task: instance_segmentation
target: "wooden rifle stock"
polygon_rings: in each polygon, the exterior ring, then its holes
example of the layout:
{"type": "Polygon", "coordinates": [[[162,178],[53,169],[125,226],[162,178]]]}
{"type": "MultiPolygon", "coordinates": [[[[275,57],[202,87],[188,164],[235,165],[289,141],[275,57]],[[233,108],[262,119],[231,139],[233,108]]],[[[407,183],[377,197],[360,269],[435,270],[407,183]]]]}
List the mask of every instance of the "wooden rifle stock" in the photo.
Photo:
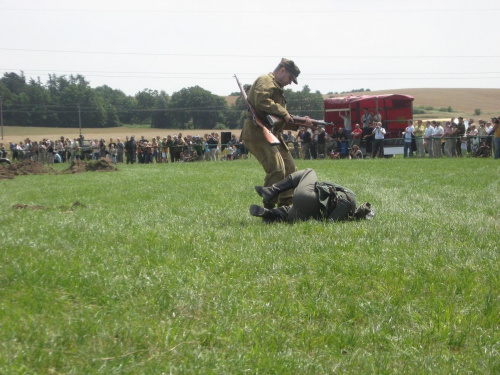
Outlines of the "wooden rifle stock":
{"type": "Polygon", "coordinates": [[[279,139],[265,126],[263,122],[258,116],[251,104],[249,103],[247,95],[238,79],[236,75],[234,76],[240,89],[242,95],[248,107],[253,119],[254,124],[261,129],[267,142],[271,145],[276,145],[280,143],[279,139]]]}

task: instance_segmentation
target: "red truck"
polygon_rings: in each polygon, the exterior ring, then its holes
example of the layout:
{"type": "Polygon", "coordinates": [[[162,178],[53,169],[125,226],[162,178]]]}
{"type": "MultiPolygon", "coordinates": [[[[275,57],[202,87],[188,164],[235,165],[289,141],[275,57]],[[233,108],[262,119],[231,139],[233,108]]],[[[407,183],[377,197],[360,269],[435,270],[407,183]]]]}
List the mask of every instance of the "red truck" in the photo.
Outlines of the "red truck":
{"type": "Polygon", "coordinates": [[[413,102],[414,98],[412,96],[396,94],[387,94],[385,95],[351,95],[344,97],[329,98],[324,100],[324,105],[325,113],[324,117],[325,121],[335,123],[326,128],[326,131],[331,134],[332,127],[340,128],[350,124],[352,130],[357,122],[363,127],[361,119],[366,108],[372,115],[381,114],[382,123],[387,133],[386,138],[400,138],[402,133],[408,125],[408,120],[413,119],[413,102]],[[340,116],[346,117],[346,119],[340,116]]]}

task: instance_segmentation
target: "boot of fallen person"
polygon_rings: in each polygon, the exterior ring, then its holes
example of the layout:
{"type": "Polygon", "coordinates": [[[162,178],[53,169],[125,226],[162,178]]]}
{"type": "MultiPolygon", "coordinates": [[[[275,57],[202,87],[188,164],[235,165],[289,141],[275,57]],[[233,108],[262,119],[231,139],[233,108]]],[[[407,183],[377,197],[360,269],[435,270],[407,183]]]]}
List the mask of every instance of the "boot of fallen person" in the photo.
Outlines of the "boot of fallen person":
{"type": "Polygon", "coordinates": [[[288,212],[289,206],[282,206],[277,208],[269,209],[256,205],[251,205],[249,211],[251,215],[257,217],[261,217],[264,222],[268,223],[276,221],[284,221],[284,222],[288,221],[288,212]]]}
{"type": "Polygon", "coordinates": [[[256,191],[262,198],[263,196],[264,201],[270,201],[278,195],[283,192],[292,189],[296,187],[293,180],[292,176],[289,176],[269,187],[255,186],[256,191]]]}

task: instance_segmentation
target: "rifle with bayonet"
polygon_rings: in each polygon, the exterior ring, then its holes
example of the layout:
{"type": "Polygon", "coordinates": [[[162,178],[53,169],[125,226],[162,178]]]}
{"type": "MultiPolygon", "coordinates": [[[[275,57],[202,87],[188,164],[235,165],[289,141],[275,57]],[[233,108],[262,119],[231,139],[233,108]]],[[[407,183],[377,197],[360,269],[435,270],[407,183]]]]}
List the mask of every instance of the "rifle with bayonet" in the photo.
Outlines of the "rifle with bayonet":
{"type": "MultiPolygon", "coordinates": [[[[291,115],[293,122],[285,122],[283,129],[286,130],[296,130],[300,126],[307,127],[315,129],[320,126],[333,125],[333,123],[327,122],[322,121],[299,116],[291,115]],[[307,120],[310,120],[311,125],[306,124],[307,120]]],[[[284,120],[275,116],[271,115],[267,115],[267,120],[271,126],[278,125],[284,122],[284,120]]]]}
{"type": "Polygon", "coordinates": [[[263,133],[265,138],[270,145],[276,145],[280,143],[279,139],[266,127],[248,100],[248,96],[243,88],[236,75],[234,76],[240,89],[242,95],[248,107],[253,119],[254,124],[261,129],[263,133]]]}

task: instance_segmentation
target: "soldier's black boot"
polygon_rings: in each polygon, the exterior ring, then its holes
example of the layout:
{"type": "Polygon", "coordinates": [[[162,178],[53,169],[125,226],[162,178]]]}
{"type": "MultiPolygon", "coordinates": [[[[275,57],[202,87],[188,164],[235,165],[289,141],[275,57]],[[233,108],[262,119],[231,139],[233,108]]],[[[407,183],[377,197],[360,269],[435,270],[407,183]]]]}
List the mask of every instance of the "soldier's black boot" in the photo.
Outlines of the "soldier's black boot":
{"type": "Polygon", "coordinates": [[[264,217],[269,215],[271,210],[268,209],[257,205],[251,205],[249,210],[251,215],[253,216],[260,217],[264,217]]]}
{"type": "Polygon", "coordinates": [[[251,205],[249,211],[252,216],[262,217],[263,221],[267,223],[278,221],[282,221],[286,222],[288,219],[288,211],[289,207],[287,206],[271,209],[272,210],[256,205],[251,205]]]}
{"type": "Polygon", "coordinates": [[[263,196],[264,201],[270,201],[282,192],[295,188],[293,179],[291,175],[276,183],[269,187],[255,186],[256,191],[262,198],[263,196]]]}

